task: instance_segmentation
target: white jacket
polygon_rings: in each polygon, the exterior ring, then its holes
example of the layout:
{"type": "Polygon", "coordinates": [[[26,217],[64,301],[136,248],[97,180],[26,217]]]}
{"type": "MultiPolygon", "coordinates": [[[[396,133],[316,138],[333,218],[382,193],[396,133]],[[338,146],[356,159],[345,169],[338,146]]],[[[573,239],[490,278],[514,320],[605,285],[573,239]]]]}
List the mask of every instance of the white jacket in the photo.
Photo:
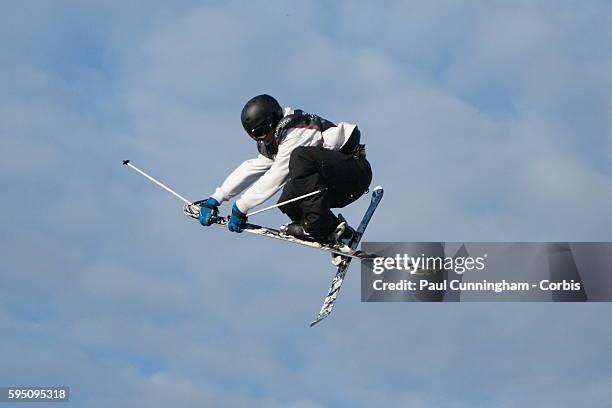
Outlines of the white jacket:
{"type": "MultiPolygon", "coordinates": [[[[303,128],[290,128],[278,147],[278,151],[273,160],[259,154],[256,158],[245,161],[234,170],[216,190],[211,196],[221,203],[230,199],[246,189],[243,195],[235,203],[241,212],[246,213],[251,209],[267,200],[283,187],[289,178],[289,161],[291,153],[295,148],[302,146],[320,146],[332,150],[340,150],[352,133],[356,125],[340,121],[337,126],[328,129],[323,132],[315,129],[303,128]]],[[[284,108],[284,116],[292,114],[294,109],[284,108]]]]}

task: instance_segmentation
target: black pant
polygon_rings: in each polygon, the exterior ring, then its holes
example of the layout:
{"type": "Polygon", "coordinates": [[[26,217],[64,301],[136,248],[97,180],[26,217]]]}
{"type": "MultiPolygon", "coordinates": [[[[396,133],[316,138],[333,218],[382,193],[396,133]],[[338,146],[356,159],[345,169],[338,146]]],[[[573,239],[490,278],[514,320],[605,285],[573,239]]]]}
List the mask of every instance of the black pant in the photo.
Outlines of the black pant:
{"type": "Polygon", "coordinates": [[[289,165],[289,173],[290,179],[285,186],[278,202],[280,202],[324,188],[328,188],[324,192],[281,206],[281,211],[289,216],[293,222],[301,222],[306,231],[316,238],[324,238],[335,229],[338,223],[336,216],[331,212],[330,208],[342,208],[355,201],[367,191],[372,178],[370,163],[363,157],[358,157],[319,147],[298,147],[291,153],[289,165]]]}

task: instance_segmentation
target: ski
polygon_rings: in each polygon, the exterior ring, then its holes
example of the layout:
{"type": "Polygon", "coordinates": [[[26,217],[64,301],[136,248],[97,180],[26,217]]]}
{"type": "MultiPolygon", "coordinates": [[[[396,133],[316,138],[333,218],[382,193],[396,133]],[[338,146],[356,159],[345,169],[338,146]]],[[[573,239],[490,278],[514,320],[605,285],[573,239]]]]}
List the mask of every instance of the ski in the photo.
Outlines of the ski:
{"type": "MultiPolygon", "coordinates": [[[[264,236],[324,251],[336,255],[362,260],[375,258],[376,254],[369,254],[346,245],[342,246],[338,245],[330,245],[324,244],[314,241],[303,240],[293,236],[284,233],[279,230],[248,223],[247,223],[243,231],[257,235],[264,236]]],[[[189,216],[198,220],[199,212],[199,208],[197,202],[184,208],[184,212],[189,216]]],[[[228,222],[228,217],[217,217],[213,219],[213,224],[225,227],[228,222]]]]}
{"type": "MultiPolygon", "coordinates": [[[[324,244],[314,241],[303,240],[291,235],[285,234],[276,229],[247,223],[243,231],[262,236],[273,238],[284,241],[309,247],[345,257],[358,259],[360,260],[376,258],[378,255],[366,253],[360,250],[356,250],[355,247],[349,246],[332,245],[324,244]]],[[[226,226],[228,222],[228,218],[218,218],[214,221],[216,225],[226,226]]]]}
{"type": "MultiPolygon", "coordinates": [[[[251,233],[286,241],[322,250],[340,256],[340,262],[330,288],[317,317],[309,326],[313,326],[328,316],[332,311],[341,286],[353,258],[362,260],[376,258],[378,255],[368,254],[356,249],[376,209],[382,198],[384,192],[382,187],[378,186],[373,190],[370,204],[349,244],[350,245],[327,245],[312,241],[307,241],[282,233],[281,231],[252,224],[248,224],[244,230],[251,233]]],[[[184,213],[188,216],[195,219],[199,219],[200,205],[201,201],[192,202],[129,162],[131,160],[123,160],[123,165],[127,166],[178,198],[186,204],[183,208],[184,213]]],[[[229,218],[215,217],[213,222],[217,225],[226,226],[229,218]]]]}
{"type": "MultiPolygon", "coordinates": [[[[342,284],[349,267],[352,258],[347,256],[343,256],[342,260],[331,283],[327,296],[323,299],[323,304],[315,320],[310,323],[310,328],[330,315],[333,309],[342,284]]],[[[355,250],[359,244],[364,233],[375,211],[383,196],[384,191],[382,187],[376,186],[372,193],[371,201],[356,231],[355,235],[350,243],[350,249],[355,250]]]]}

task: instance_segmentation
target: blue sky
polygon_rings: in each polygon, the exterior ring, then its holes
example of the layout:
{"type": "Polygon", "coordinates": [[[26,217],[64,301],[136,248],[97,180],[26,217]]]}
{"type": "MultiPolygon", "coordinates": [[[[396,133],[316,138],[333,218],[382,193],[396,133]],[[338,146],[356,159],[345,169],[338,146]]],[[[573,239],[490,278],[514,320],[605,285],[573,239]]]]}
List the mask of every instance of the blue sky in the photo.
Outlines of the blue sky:
{"type": "MultiPolygon", "coordinates": [[[[83,2],[77,1],[3,3],[0,15],[0,184],[3,190],[0,286],[0,384],[71,385],[74,407],[248,406],[297,408],[370,406],[453,407],[607,407],[612,395],[610,329],[607,304],[360,304],[357,267],[352,267],[333,316],[312,330],[307,324],[317,312],[333,272],[328,257],[307,249],[198,226],[181,215],[181,203],[120,165],[126,157],[193,199],[205,198],[233,167],[256,152],[238,122],[243,103],[257,93],[268,92],[285,104],[360,125],[374,171],[374,183],[385,186],[386,196],[365,239],[373,241],[610,241],[612,237],[612,131],[612,5],[606,1],[425,2],[259,2],[83,2]]],[[[257,222],[273,226],[285,222],[280,213],[258,215],[257,222]]],[[[342,213],[356,221],[367,204],[364,199],[342,213]]]]}

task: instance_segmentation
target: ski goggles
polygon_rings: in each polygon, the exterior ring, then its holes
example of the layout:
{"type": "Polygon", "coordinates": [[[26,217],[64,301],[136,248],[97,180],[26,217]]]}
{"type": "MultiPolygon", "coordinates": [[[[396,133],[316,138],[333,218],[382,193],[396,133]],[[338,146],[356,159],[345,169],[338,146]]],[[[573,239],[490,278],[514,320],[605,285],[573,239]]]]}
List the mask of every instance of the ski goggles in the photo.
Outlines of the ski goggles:
{"type": "Polygon", "coordinates": [[[251,129],[248,129],[247,132],[251,138],[257,141],[263,140],[270,132],[274,128],[275,124],[274,123],[273,118],[268,118],[260,123],[260,124],[251,129]]]}
{"type": "Polygon", "coordinates": [[[265,136],[269,127],[264,124],[263,124],[249,130],[248,133],[250,137],[256,140],[262,140],[265,136]]]}

